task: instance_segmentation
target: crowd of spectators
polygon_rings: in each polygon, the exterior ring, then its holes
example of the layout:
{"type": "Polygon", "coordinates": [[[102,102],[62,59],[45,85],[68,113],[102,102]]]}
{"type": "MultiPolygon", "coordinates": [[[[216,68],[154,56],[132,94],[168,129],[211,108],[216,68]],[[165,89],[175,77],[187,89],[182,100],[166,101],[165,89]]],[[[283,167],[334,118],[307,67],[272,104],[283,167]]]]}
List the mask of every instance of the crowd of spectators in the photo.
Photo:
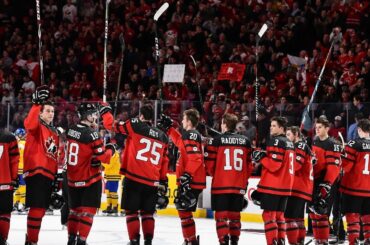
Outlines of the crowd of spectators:
{"type": "MultiPolygon", "coordinates": [[[[158,28],[161,68],[165,64],[186,64],[184,84],[165,84],[163,90],[164,110],[175,118],[185,108],[192,105],[203,108],[204,119],[211,128],[219,129],[221,115],[226,112],[232,112],[240,116],[239,130],[253,137],[255,132],[255,98],[256,33],[267,20],[269,28],[260,43],[258,51],[258,74],[260,85],[260,115],[257,128],[259,137],[262,141],[268,132],[269,120],[273,115],[283,115],[288,117],[290,124],[300,124],[302,112],[308,103],[329,49],[331,32],[334,27],[341,27],[343,40],[335,45],[322,78],[316,101],[321,103],[313,107],[313,118],[324,113],[333,123],[333,129],[354,123],[355,114],[369,117],[370,59],[370,0],[364,0],[194,0],[167,0],[170,6],[158,22],[158,28]],[[221,64],[231,62],[245,64],[246,68],[242,81],[219,81],[217,77],[221,64]],[[296,66],[289,62],[287,54],[306,59],[306,66],[296,66]],[[199,82],[203,104],[191,102],[199,101],[197,82],[199,82]],[[197,62],[197,73],[189,55],[193,56],[197,62]]],[[[59,126],[66,127],[76,120],[74,103],[85,100],[98,101],[102,98],[105,0],[41,0],[42,48],[45,81],[52,93],[52,99],[58,104],[56,122],[59,126]]],[[[118,117],[124,119],[136,115],[139,102],[159,99],[157,74],[154,47],[154,13],[164,1],[160,0],[112,0],[110,4],[108,53],[108,101],[116,99],[116,92],[120,62],[121,47],[119,37],[123,33],[126,45],[124,53],[123,73],[119,98],[118,117]]],[[[8,110],[10,106],[10,124],[15,128],[20,127],[30,105],[30,95],[40,83],[36,10],[34,1],[14,0],[0,0],[0,88],[1,104],[0,115],[2,126],[6,123],[8,110]]]]}

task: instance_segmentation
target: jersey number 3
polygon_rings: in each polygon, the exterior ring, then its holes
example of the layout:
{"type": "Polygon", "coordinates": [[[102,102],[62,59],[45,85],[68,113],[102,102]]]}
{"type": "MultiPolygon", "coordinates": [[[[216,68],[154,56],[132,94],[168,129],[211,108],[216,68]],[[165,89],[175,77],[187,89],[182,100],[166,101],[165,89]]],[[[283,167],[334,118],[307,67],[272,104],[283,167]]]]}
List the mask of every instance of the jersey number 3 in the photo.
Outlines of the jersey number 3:
{"type": "Polygon", "coordinates": [[[151,156],[150,158],[150,162],[155,165],[158,165],[160,160],[161,155],[160,154],[157,150],[158,149],[162,149],[162,145],[156,142],[152,142],[148,139],[144,138],[143,137],[140,141],[141,144],[145,144],[145,148],[137,152],[136,159],[143,161],[148,161],[148,157],[144,155],[150,151],[151,156]]]}

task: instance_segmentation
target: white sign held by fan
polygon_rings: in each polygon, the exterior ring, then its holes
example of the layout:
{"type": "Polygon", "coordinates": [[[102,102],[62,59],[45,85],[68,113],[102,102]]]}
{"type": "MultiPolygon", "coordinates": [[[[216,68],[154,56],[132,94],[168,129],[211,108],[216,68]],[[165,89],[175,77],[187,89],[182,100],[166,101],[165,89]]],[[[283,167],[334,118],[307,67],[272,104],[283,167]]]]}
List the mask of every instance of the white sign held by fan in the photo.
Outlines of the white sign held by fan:
{"type": "Polygon", "coordinates": [[[184,78],[185,68],[185,64],[165,64],[164,69],[163,83],[182,83],[184,78]]]}

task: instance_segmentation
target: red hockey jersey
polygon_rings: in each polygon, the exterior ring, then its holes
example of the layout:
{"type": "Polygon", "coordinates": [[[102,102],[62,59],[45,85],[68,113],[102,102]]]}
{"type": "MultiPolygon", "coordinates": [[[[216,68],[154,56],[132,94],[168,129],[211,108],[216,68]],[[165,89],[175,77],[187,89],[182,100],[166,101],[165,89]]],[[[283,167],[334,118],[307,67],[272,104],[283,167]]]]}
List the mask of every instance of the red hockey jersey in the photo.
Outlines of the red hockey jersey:
{"type": "Polygon", "coordinates": [[[10,182],[17,179],[19,159],[19,153],[18,144],[15,136],[9,133],[1,132],[0,135],[0,191],[13,190],[13,187],[10,182]]]}
{"type": "Polygon", "coordinates": [[[252,169],[251,159],[250,155],[251,151],[251,145],[249,139],[243,135],[239,135],[234,133],[227,132],[212,139],[208,140],[204,153],[207,172],[209,175],[213,176],[211,191],[212,194],[226,194],[224,193],[244,194],[248,185],[248,180],[250,176],[252,169]]]}
{"type": "Polygon", "coordinates": [[[294,178],[295,166],[295,160],[294,143],[290,141],[283,134],[278,136],[273,136],[268,140],[266,150],[267,156],[262,159],[261,164],[263,165],[261,177],[260,181],[258,185],[258,191],[264,193],[285,196],[290,196],[292,188],[294,178]]]}
{"type": "Polygon", "coordinates": [[[33,105],[27,116],[24,121],[24,125],[27,132],[27,138],[24,151],[24,178],[32,176],[36,174],[41,174],[53,180],[57,171],[58,162],[59,137],[56,128],[52,126],[47,124],[39,118],[40,111],[42,107],[41,105],[33,105]]]}
{"type": "Polygon", "coordinates": [[[68,129],[67,134],[67,139],[65,159],[66,159],[67,169],[68,185],[72,187],[86,187],[102,179],[101,170],[99,167],[92,167],[91,164],[92,157],[103,162],[109,162],[113,151],[105,149],[102,139],[99,137],[98,132],[94,130],[90,127],[80,122],[79,124],[75,125],[68,129]]]}
{"type": "Polygon", "coordinates": [[[162,131],[145,122],[140,121],[138,118],[134,118],[125,122],[120,122],[115,125],[115,132],[127,135],[126,144],[125,148],[123,152],[120,173],[125,175],[126,178],[151,186],[158,186],[160,180],[167,180],[168,160],[168,138],[162,131]]]}
{"type": "Polygon", "coordinates": [[[339,174],[340,168],[340,154],[341,146],[332,138],[328,138],[322,141],[318,137],[313,141],[312,151],[317,159],[317,164],[313,167],[314,171],[314,177],[315,181],[323,181],[332,184],[335,182],[339,174]]]}
{"type": "Polygon", "coordinates": [[[176,171],[177,179],[185,173],[189,173],[192,177],[192,181],[190,187],[194,189],[204,189],[206,186],[206,173],[203,158],[203,153],[201,141],[201,136],[199,132],[195,130],[184,131],[180,134],[176,129],[170,128],[168,134],[171,139],[179,150],[180,156],[177,162],[176,171]]]}
{"type": "Polygon", "coordinates": [[[292,191],[292,196],[300,197],[310,202],[312,198],[313,186],[313,169],[311,161],[311,151],[305,141],[299,141],[295,143],[296,160],[295,171],[293,184],[292,191]]]}
{"type": "Polygon", "coordinates": [[[361,138],[351,141],[349,141],[345,148],[346,157],[342,157],[342,163],[344,171],[344,175],[341,182],[340,190],[344,193],[357,196],[370,197],[370,139],[361,138]]]}

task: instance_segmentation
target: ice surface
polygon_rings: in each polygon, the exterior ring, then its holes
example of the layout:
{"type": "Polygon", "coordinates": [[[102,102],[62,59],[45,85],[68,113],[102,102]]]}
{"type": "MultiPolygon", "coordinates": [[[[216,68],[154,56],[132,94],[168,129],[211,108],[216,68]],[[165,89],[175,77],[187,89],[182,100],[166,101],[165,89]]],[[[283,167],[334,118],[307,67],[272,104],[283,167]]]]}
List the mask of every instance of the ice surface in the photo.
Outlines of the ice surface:
{"type": "MultiPolygon", "coordinates": [[[[114,217],[96,216],[92,229],[87,241],[89,245],[118,245],[127,244],[129,241],[124,217],[114,217]]],[[[155,237],[154,235],[153,245],[181,245],[183,241],[180,222],[179,218],[175,217],[156,216],[156,220],[155,237]]],[[[62,229],[60,222],[60,216],[56,214],[51,216],[45,216],[42,225],[38,245],[63,245],[67,244],[67,231],[62,229]]],[[[197,232],[200,237],[200,244],[205,245],[218,245],[215,225],[215,221],[211,219],[195,218],[197,228],[197,232]]],[[[11,228],[8,241],[10,245],[23,245],[26,231],[26,225],[27,215],[12,215],[11,222],[11,228]]],[[[244,245],[244,244],[259,245],[265,244],[264,233],[247,232],[243,231],[241,235],[239,244],[244,245]]],[[[242,223],[242,229],[262,229],[264,225],[257,223],[242,223]]]]}

